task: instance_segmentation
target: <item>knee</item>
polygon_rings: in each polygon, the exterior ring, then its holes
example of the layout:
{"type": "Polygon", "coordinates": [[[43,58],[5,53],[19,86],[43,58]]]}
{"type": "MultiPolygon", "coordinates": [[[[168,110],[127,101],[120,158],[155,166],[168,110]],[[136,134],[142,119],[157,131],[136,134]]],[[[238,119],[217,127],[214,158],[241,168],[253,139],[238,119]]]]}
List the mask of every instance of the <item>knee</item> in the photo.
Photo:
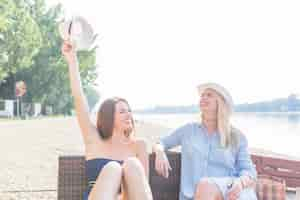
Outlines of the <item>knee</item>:
{"type": "Polygon", "coordinates": [[[204,178],[197,184],[196,189],[196,193],[199,191],[207,191],[209,188],[210,190],[211,184],[208,179],[204,178]]]}
{"type": "Polygon", "coordinates": [[[124,161],[123,168],[125,174],[129,174],[131,175],[135,174],[139,174],[139,172],[143,172],[143,167],[141,163],[137,158],[133,157],[132,158],[128,158],[128,159],[124,161]]]}
{"type": "Polygon", "coordinates": [[[213,184],[207,179],[205,178],[203,179],[197,184],[195,192],[195,199],[199,200],[202,197],[209,195],[210,196],[214,196],[218,195],[214,192],[216,191],[214,187],[215,187],[214,184],[213,184]]]}
{"type": "Polygon", "coordinates": [[[103,167],[102,172],[106,174],[112,174],[116,176],[121,176],[122,174],[122,168],[120,164],[118,162],[114,161],[111,161],[109,162],[103,167]]]}

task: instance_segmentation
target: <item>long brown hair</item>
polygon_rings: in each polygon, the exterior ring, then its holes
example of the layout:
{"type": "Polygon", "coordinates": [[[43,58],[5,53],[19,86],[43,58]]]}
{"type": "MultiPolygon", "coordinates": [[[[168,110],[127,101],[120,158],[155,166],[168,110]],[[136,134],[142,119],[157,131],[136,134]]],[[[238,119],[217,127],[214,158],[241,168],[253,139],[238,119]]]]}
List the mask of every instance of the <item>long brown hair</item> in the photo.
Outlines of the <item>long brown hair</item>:
{"type": "MultiPolygon", "coordinates": [[[[119,102],[123,102],[127,104],[130,110],[132,110],[131,109],[126,99],[115,97],[114,98],[110,98],[105,100],[101,105],[97,113],[97,118],[96,125],[99,135],[102,139],[108,139],[112,136],[114,127],[116,104],[119,102]]],[[[128,137],[130,136],[133,130],[133,129],[132,129],[124,131],[126,132],[123,133],[128,137]]],[[[134,129],[134,127],[134,121],[132,117],[132,123],[134,129]]]]}

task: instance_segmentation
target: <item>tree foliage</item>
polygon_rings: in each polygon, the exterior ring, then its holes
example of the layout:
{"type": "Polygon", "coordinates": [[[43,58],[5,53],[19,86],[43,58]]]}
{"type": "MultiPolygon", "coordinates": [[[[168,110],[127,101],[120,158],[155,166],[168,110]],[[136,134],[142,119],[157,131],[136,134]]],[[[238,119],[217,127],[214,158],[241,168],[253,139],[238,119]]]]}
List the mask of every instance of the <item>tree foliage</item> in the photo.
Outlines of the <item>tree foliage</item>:
{"type": "MultiPolygon", "coordinates": [[[[0,0],[0,56],[0,98],[9,99],[14,99],[14,83],[19,80],[24,80],[27,85],[27,93],[23,100],[30,102],[38,102],[44,105],[52,106],[54,113],[71,113],[72,105],[72,101],[69,83],[68,69],[65,61],[61,54],[61,39],[58,32],[58,23],[63,17],[63,10],[61,4],[49,9],[46,6],[44,0],[17,0],[13,1],[7,0],[0,0]]],[[[84,88],[89,88],[88,98],[94,98],[98,96],[92,88],[97,77],[95,61],[96,49],[78,53],[80,64],[80,72],[84,88]]]]}

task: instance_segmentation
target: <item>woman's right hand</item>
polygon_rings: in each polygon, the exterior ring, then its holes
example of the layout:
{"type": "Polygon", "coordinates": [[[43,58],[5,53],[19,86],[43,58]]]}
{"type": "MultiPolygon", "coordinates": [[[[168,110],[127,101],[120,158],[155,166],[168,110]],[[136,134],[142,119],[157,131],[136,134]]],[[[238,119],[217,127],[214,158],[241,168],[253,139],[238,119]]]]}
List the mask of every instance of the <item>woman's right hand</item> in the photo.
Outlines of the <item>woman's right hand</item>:
{"type": "Polygon", "coordinates": [[[62,45],[61,51],[65,58],[68,63],[69,64],[73,64],[75,63],[77,58],[75,49],[74,45],[70,42],[65,40],[62,45]]]}
{"type": "Polygon", "coordinates": [[[169,174],[169,170],[172,170],[171,165],[170,167],[169,161],[167,157],[165,152],[162,150],[157,150],[155,154],[155,168],[158,174],[166,178],[168,178],[169,174]]]}

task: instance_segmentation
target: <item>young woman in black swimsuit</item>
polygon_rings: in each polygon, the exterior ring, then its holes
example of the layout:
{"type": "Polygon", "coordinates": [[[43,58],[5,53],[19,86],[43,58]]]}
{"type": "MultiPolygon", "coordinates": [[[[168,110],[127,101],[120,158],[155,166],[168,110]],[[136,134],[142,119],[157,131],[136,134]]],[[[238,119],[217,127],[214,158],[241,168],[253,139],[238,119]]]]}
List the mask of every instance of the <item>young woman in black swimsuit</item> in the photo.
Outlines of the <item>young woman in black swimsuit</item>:
{"type": "Polygon", "coordinates": [[[118,199],[127,200],[153,200],[152,195],[148,181],[148,156],[146,144],[143,140],[136,139],[132,134],[134,127],[133,119],[129,105],[125,99],[117,98],[108,99],[103,102],[97,114],[97,121],[96,126],[90,121],[88,105],[81,85],[78,62],[74,47],[70,42],[65,41],[62,46],[62,52],[69,66],[69,72],[72,94],[74,98],[75,107],[77,119],[80,127],[85,146],[86,166],[86,172],[88,180],[88,188],[84,195],[84,200],[114,200],[118,199]]]}

